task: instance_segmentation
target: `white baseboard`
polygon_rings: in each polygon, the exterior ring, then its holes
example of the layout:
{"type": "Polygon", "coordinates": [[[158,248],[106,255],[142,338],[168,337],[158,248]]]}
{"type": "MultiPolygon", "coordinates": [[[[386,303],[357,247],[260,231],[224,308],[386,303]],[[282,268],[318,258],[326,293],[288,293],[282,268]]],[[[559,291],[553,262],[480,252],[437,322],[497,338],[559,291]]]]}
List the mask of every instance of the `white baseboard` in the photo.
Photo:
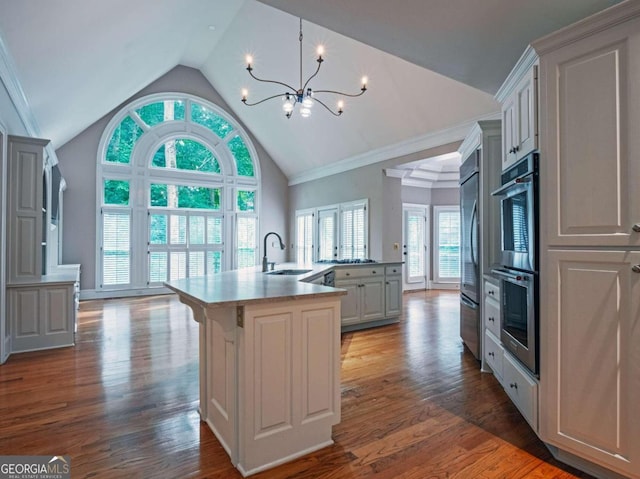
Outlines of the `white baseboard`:
{"type": "Polygon", "coordinates": [[[95,290],[80,290],[80,300],[110,299],[126,297],[147,296],[170,294],[174,293],[174,292],[165,287],[157,287],[153,288],[149,288],[128,290],[111,290],[107,291],[95,290]]]}

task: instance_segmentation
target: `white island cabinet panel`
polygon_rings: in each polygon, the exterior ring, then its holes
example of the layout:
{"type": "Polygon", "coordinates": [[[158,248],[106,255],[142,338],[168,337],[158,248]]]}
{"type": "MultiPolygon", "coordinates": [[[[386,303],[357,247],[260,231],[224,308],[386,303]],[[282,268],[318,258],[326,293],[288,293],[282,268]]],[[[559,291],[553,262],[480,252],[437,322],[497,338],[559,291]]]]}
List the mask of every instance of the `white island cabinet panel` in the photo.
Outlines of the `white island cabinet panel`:
{"type": "MultiPolygon", "coordinates": [[[[177,292],[181,301],[189,306],[200,325],[199,351],[200,415],[212,430],[228,454],[233,465],[246,477],[332,444],[332,426],[340,422],[340,297],[345,294],[345,290],[299,281],[299,276],[271,275],[247,269],[164,283],[171,289],[177,292]]],[[[312,266],[308,278],[324,274],[328,266],[312,266]]]]}
{"type": "Polygon", "coordinates": [[[240,365],[240,396],[243,397],[239,418],[241,447],[237,466],[243,474],[250,474],[331,444],[331,427],[340,421],[339,355],[340,319],[339,299],[303,301],[297,305],[244,306],[244,327],[239,331],[241,356],[240,365]]]}

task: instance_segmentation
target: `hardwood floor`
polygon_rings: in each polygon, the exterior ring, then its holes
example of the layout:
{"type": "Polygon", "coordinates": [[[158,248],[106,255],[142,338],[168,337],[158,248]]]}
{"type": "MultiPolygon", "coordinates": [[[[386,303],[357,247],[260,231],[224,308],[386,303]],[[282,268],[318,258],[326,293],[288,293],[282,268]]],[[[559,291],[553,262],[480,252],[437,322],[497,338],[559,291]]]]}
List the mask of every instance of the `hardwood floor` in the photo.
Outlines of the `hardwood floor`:
{"type": "MultiPolygon", "coordinates": [[[[241,478],[217,440],[198,415],[198,326],[191,318],[191,312],[173,296],[81,302],[76,347],[13,355],[0,369],[0,455],[70,455],[72,478],[241,478]]],[[[472,478],[586,478],[590,477],[555,461],[525,422],[491,374],[480,374],[477,361],[463,348],[458,336],[458,292],[430,292],[404,294],[404,316],[399,324],[342,335],[342,422],[333,428],[335,444],[300,459],[251,477],[261,478],[472,478]]]]}

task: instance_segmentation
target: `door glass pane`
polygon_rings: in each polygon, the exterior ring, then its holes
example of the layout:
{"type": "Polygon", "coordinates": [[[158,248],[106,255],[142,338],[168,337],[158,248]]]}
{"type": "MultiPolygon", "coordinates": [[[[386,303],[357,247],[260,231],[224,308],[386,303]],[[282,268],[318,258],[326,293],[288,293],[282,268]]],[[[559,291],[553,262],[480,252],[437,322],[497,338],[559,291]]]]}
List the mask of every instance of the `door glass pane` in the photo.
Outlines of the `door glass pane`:
{"type": "Polygon", "coordinates": [[[170,240],[171,244],[186,244],[186,224],[187,220],[186,216],[178,215],[170,215],[170,240]]]}
{"type": "Polygon", "coordinates": [[[332,260],[337,258],[335,241],[336,233],[336,229],[335,212],[319,212],[319,218],[318,235],[319,239],[318,258],[320,260],[332,260]]]}
{"type": "Polygon", "coordinates": [[[201,245],[205,243],[205,218],[202,216],[189,216],[189,243],[201,245]]]}
{"type": "Polygon", "coordinates": [[[121,213],[104,213],[103,218],[103,285],[120,285],[129,284],[130,280],[130,215],[128,211],[121,213]]]}
{"type": "Polygon", "coordinates": [[[205,251],[193,251],[189,253],[189,277],[200,277],[205,275],[205,251]]]}
{"type": "Polygon", "coordinates": [[[297,225],[296,230],[297,234],[296,245],[296,257],[299,262],[309,263],[312,262],[313,243],[312,238],[313,215],[310,213],[306,214],[297,215],[297,225]]]}
{"type": "Polygon", "coordinates": [[[150,244],[167,244],[167,215],[161,214],[151,214],[150,217],[150,233],[149,238],[150,244]]]}
{"type": "Polygon", "coordinates": [[[411,277],[421,277],[425,276],[424,271],[425,260],[424,253],[424,245],[425,231],[424,233],[425,220],[422,214],[412,212],[408,212],[407,219],[407,261],[408,275],[411,277]]]}
{"type": "Polygon", "coordinates": [[[153,283],[156,282],[162,282],[167,280],[167,252],[149,252],[149,282],[153,283]]]}
{"type": "Polygon", "coordinates": [[[222,251],[208,251],[207,254],[207,272],[208,274],[221,272],[222,268],[222,251]]]}
{"type": "Polygon", "coordinates": [[[184,279],[186,276],[186,252],[170,252],[170,279],[173,280],[184,279]]]}
{"type": "Polygon", "coordinates": [[[237,224],[237,260],[238,268],[243,268],[253,266],[256,264],[256,241],[257,219],[254,217],[238,217],[237,224]]]}
{"type": "Polygon", "coordinates": [[[207,244],[223,244],[222,235],[222,217],[207,217],[207,244]]]}

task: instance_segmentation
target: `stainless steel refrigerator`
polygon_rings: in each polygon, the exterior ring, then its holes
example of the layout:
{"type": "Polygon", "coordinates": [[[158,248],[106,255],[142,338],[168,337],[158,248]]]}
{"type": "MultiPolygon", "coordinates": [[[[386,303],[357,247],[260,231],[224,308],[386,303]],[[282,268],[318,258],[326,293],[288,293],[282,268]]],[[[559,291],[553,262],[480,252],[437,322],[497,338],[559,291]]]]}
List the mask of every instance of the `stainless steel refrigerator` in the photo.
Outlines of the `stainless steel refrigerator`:
{"type": "Polygon", "coordinates": [[[461,246],[460,321],[460,335],[464,343],[476,359],[480,359],[481,350],[480,331],[480,319],[479,294],[480,290],[479,263],[479,176],[480,150],[476,150],[467,158],[463,162],[460,168],[460,202],[461,224],[461,246]]]}

